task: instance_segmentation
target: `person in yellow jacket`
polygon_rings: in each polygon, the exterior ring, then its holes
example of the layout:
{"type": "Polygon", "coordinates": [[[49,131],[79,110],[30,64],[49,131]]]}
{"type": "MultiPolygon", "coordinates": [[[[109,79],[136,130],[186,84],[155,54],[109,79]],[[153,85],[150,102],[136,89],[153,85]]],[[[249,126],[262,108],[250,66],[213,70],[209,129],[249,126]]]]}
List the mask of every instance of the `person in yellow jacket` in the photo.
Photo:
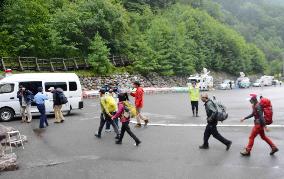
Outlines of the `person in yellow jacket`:
{"type": "Polygon", "coordinates": [[[192,82],[192,85],[190,85],[189,90],[189,95],[191,103],[192,109],[193,117],[199,117],[198,113],[199,99],[200,94],[200,90],[196,83],[197,82],[192,82]]]}
{"type": "Polygon", "coordinates": [[[101,108],[100,125],[98,131],[99,132],[94,135],[98,138],[101,138],[101,133],[104,126],[107,120],[111,125],[112,125],[114,130],[116,134],[116,139],[119,139],[119,131],[117,126],[111,118],[112,117],[112,113],[116,111],[117,109],[117,105],[114,99],[111,97],[107,95],[106,97],[105,93],[105,89],[100,89],[99,94],[100,92],[100,102],[101,108]]]}

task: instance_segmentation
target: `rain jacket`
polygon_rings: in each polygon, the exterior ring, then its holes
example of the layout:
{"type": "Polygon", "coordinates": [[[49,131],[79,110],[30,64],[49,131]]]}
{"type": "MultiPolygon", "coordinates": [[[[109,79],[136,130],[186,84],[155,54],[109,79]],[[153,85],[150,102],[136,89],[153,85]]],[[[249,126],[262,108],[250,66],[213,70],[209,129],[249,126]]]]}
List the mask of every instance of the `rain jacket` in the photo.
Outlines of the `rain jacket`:
{"type": "Polygon", "coordinates": [[[107,115],[111,116],[111,113],[116,111],[117,109],[117,105],[114,98],[112,96],[106,95],[102,97],[101,97],[100,101],[101,107],[102,112],[107,114],[107,115]]]}
{"type": "Polygon", "coordinates": [[[119,102],[118,105],[118,110],[116,114],[111,118],[114,119],[115,119],[119,117],[121,122],[123,123],[126,122],[127,122],[131,119],[129,118],[124,117],[124,115],[123,115],[125,107],[123,102],[119,102]]]}
{"type": "Polygon", "coordinates": [[[136,92],[133,93],[133,92],[129,94],[135,98],[135,107],[138,108],[142,108],[144,103],[144,91],[142,87],[138,87],[136,91],[136,92]]]}

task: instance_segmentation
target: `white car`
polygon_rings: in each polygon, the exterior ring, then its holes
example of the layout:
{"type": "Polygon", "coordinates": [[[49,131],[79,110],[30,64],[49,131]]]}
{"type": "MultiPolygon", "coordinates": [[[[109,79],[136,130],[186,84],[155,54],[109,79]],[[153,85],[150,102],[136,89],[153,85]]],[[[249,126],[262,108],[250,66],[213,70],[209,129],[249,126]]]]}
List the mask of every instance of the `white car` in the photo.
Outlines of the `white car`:
{"type": "Polygon", "coordinates": [[[236,87],[235,86],[234,81],[230,80],[225,80],[219,85],[219,89],[225,90],[230,89],[231,89],[230,85],[230,81],[232,85],[232,89],[236,87]]]}
{"type": "MultiPolygon", "coordinates": [[[[53,113],[53,94],[47,90],[51,87],[64,89],[62,90],[69,101],[63,105],[62,110],[70,113],[72,109],[79,109],[83,108],[82,91],[79,79],[77,75],[73,73],[27,73],[23,74],[15,74],[6,77],[0,81],[0,121],[8,121],[12,120],[15,116],[20,116],[20,107],[19,100],[16,96],[20,86],[24,86],[25,88],[29,90],[35,95],[37,92],[38,87],[42,87],[44,91],[47,95],[49,99],[45,103],[46,110],[46,114],[50,114],[53,113]]],[[[31,111],[33,115],[37,115],[40,113],[35,105],[36,104],[32,104],[31,111]]]]}
{"type": "Polygon", "coordinates": [[[262,81],[260,79],[256,80],[253,84],[253,87],[261,87],[262,85],[262,81]]]}

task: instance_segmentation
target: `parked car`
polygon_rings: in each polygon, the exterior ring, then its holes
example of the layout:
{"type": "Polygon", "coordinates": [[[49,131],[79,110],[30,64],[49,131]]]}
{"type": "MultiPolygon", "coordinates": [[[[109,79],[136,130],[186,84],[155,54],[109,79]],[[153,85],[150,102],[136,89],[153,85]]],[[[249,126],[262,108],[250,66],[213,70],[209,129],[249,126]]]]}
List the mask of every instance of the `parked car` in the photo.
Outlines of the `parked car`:
{"type": "MultiPolygon", "coordinates": [[[[8,121],[12,120],[15,116],[20,116],[20,106],[19,101],[17,97],[17,92],[20,86],[24,86],[25,88],[29,90],[35,95],[37,92],[38,87],[42,87],[45,92],[50,99],[45,102],[46,110],[47,114],[53,113],[53,100],[52,93],[47,90],[51,87],[63,89],[64,93],[69,102],[63,105],[62,110],[70,113],[74,109],[79,109],[83,108],[82,91],[79,79],[77,75],[73,73],[26,73],[24,74],[15,74],[6,77],[0,81],[0,121],[8,121]]],[[[31,111],[33,115],[38,115],[39,113],[37,108],[34,103],[32,106],[31,111]]]]}
{"type": "Polygon", "coordinates": [[[253,83],[253,87],[261,87],[262,85],[262,81],[259,79],[258,79],[253,83]]]}
{"type": "Polygon", "coordinates": [[[231,81],[232,88],[235,88],[235,84],[234,81],[230,80],[225,80],[219,85],[219,89],[225,90],[230,89],[231,89],[230,84],[231,81]]]}

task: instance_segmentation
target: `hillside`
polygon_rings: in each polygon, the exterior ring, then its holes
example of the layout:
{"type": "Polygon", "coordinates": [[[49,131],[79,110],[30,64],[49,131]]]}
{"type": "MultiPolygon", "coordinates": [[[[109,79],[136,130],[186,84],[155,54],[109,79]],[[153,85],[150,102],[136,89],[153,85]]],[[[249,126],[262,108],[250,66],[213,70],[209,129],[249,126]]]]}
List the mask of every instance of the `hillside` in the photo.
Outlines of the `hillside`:
{"type": "Polygon", "coordinates": [[[200,70],[204,67],[217,71],[223,71],[233,74],[238,74],[240,70],[250,74],[257,73],[263,73],[268,70],[266,58],[262,50],[252,43],[248,43],[243,36],[231,27],[222,23],[218,17],[214,17],[203,10],[193,8],[191,4],[181,6],[177,1],[171,0],[164,1],[158,0],[147,1],[127,0],[78,0],[74,1],[62,0],[4,0],[1,5],[0,34],[0,56],[33,56],[41,58],[62,57],[83,57],[88,59],[95,74],[108,74],[115,69],[107,58],[111,54],[116,54],[128,57],[133,63],[126,69],[132,73],[139,73],[143,75],[154,72],[164,76],[181,76],[188,75],[200,70]]]}

